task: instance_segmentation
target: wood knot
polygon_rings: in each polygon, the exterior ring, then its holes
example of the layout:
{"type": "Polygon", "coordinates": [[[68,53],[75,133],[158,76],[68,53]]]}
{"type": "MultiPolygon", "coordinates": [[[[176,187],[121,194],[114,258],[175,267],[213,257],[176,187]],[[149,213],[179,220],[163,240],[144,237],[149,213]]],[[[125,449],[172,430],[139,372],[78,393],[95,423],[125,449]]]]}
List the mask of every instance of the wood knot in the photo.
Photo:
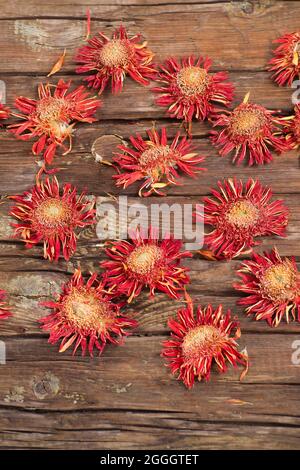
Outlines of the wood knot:
{"type": "Polygon", "coordinates": [[[37,399],[42,400],[56,396],[58,394],[60,387],[60,379],[50,372],[46,372],[43,377],[34,377],[32,381],[32,386],[33,392],[37,399]]]}

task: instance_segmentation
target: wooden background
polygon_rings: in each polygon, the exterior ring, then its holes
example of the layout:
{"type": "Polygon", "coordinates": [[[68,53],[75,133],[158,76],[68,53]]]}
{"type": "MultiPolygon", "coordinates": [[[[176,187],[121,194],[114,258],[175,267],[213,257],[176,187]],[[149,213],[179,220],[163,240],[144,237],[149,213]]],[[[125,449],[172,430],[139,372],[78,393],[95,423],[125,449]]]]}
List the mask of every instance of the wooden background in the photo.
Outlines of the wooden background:
{"type": "MultiPolygon", "coordinates": [[[[94,230],[85,231],[80,236],[77,253],[70,261],[51,264],[41,258],[41,247],[25,250],[23,244],[12,240],[6,202],[0,206],[0,287],[9,290],[14,317],[0,323],[0,335],[6,345],[7,365],[0,365],[0,423],[2,448],[99,449],[248,449],[300,449],[300,368],[292,364],[292,341],[300,339],[299,324],[283,324],[275,330],[245,317],[241,308],[236,307],[237,294],[231,287],[238,261],[218,263],[196,257],[187,262],[191,270],[190,293],[204,303],[223,304],[238,313],[243,331],[240,345],[247,348],[251,361],[251,368],[244,382],[239,383],[239,373],[236,369],[223,376],[214,373],[210,384],[198,384],[189,392],[170,375],[159,355],[162,341],[167,334],[166,320],[179,306],[162,294],[151,300],[144,294],[134,307],[139,313],[140,327],[122,348],[108,347],[101,358],[72,358],[71,353],[58,354],[57,348],[47,345],[47,335],[40,331],[37,320],[47,312],[37,304],[53,295],[79,265],[86,272],[97,269],[102,255],[94,230]]],[[[61,72],[52,78],[54,83],[60,75],[81,82],[74,74],[73,55],[86,33],[85,11],[88,5],[93,13],[92,32],[101,30],[109,34],[122,21],[131,34],[142,31],[159,62],[170,55],[199,54],[212,56],[215,70],[228,70],[236,88],[236,104],[250,89],[252,100],[273,109],[281,109],[288,113],[291,106],[291,90],[274,86],[265,70],[272,48],[272,40],[278,36],[298,29],[300,24],[300,2],[290,1],[233,2],[161,0],[90,0],[84,3],[78,0],[42,2],[37,0],[17,1],[0,0],[0,78],[6,82],[8,105],[18,95],[35,96],[37,83],[43,80],[65,47],[67,51],[66,63],[61,72]]],[[[104,93],[104,104],[96,124],[78,126],[72,154],[56,160],[64,170],[58,175],[61,181],[69,181],[93,195],[119,194],[111,182],[111,169],[95,162],[96,153],[109,159],[119,136],[126,139],[130,134],[150,128],[154,119],[159,127],[165,124],[172,136],[180,125],[165,118],[163,109],[155,106],[151,92],[128,79],[122,94],[116,97],[104,93]]],[[[286,201],[292,213],[286,239],[264,239],[260,250],[276,244],[282,255],[294,255],[300,260],[299,161],[297,151],[285,154],[266,167],[252,168],[232,166],[228,159],[220,159],[209,143],[207,124],[194,124],[194,140],[201,152],[207,155],[207,172],[194,180],[185,178],[183,186],[170,189],[168,201],[197,202],[222,177],[258,177],[286,201]]],[[[18,193],[32,186],[38,167],[31,153],[31,144],[18,142],[4,130],[0,138],[1,195],[18,193]]],[[[136,203],[136,186],[125,192],[136,203]]]]}

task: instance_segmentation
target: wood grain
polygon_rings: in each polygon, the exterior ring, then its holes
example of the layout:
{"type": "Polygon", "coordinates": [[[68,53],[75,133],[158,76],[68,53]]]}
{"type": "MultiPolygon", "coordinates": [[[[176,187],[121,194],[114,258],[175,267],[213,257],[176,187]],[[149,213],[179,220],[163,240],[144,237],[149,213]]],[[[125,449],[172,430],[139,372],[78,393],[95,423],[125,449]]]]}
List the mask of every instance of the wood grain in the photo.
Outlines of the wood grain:
{"type": "MultiPolygon", "coordinates": [[[[298,2],[280,1],[268,1],[256,5],[243,2],[191,3],[187,5],[156,5],[141,5],[124,8],[119,5],[111,5],[105,9],[101,4],[93,10],[94,20],[92,24],[92,32],[104,30],[109,34],[122,21],[131,34],[141,31],[155,53],[158,61],[165,59],[169,55],[183,55],[200,52],[204,55],[213,56],[215,67],[232,70],[255,70],[264,68],[270,56],[273,40],[279,35],[289,31],[297,30],[300,17],[300,10],[298,2]]],[[[73,58],[75,51],[84,41],[86,29],[85,9],[80,8],[80,18],[73,18],[72,7],[68,7],[68,17],[55,18],[57,5],[51,9],[50,17],[42,18],[31,17],[23,19],[23,11],[21,18],[13,19],[4,18],[1,22],[2,32],[0,43],[2,54],[2,72],[19,72],[21,63],[23,72],[48,72],[65,46],[69,50],[64,70],[74,70],[73,58]]],[[[36,7],[36,12],[40,11],[40,5],[35,3],[30,8],[36,7]]]]}
{"type": "MultiPolygon", "coordinates": [[[[198,384],[189,392],[171,376],[160,357],[161,343],[168,336],[167,320],[182,305],[159,293],[151,299],[145,291],[128,310],[128,314],[137,316],[139,326],[122,348],[108,347],[101,358],[72,357],[70,352],[59,354],[56,347],[47,343],[47,334],[40,330],[38,320],[49,312],[39,303],[58,294],[60,287],[79,265],[86,275],[91,271],[100,271],[99,262],[104,259],[103,242],[97,238],[95,227],[79,233],[76,255],[68,262],[49,263],[41,258],[41,245],[26,251],[22,242],[12,239],[11,219],[8,214],[11,203],[4,199],[0,205],[0,288],[7,289],[14,316],[0,323],[0,337],[6,348],[6,364],[0,364],[0,448],[6,449],[300,449],[299,393],[300,369],[291,359],[299,340],[299,323],[282,324],[275,329],[247,317],[236,303],[240,295],[231,286],[241,259],[221,263],[206,260],[197,255],[186,263],[190,270],[191,281],[189,291],[197,303],[217,305],[221,303],[238,317],[242,328],[241,349],[246,347],[250,358],[250,370],[244,381],[238,381],[241,370],[231,369],[223,376],[213,371],[211,382],[198,384]]],[[[84,41],[86,30],[86,7],[92,11],[92,33],[102,30],[109,34],[122,22],[132,35],[140,30],[155,53],[158,63],[171,55],[178,57],[192,53],[212,56],[214,70],[228,70],[230,79],[236,86],[235,105],[250,90],[252,100],[274,110],[290,113],[292,89],[276,87],[265,70],[273,48],[272,41],[281,34],[299,29],[300,3],[295,1],[236,1],[122,0],[114,2],[107,0],[89,0],[88,4],[75,0],[44,2],[33,0],[8,2],[0,0],[0,79],[6,83],[8,103],[11,107],[16,96],[36,97],[37,86],[45,77],[66,46],[67,52],[66,62],[60,73],[50,79],[53,84],[59,78],[72,79],[77,86],[82,79],[74,74],[74,52],[84,41]]],[[[98,163],[100,159],[110,160],[118,144],[137,132],[144,134],[155,122],[157,127],[166,126],[171,139],[180,128],[180,122],[168,119],[163,109],[155,105],[151,87],[141,87],[128,79],[121,95],[112,97],[108,91],[102,97],[103,105],[97,116],[100,120],[92,125],[79,125],[76,131],[72,153],[64,157],[57,156],[53,164],[61,169],[58,176],[61,182],[71,182],[92,196],[99,196],[101,201],[115,204],[109,196],[128,195],[128,205],[162,203],[196,205],[222,178],[259,178],[263,184],[272,186],[274,197],[284,199],[290,211],[290,219],[286,238],[265,237],[256,251],[268,250],[276,245],[283,256],[294,255],[300,263],[300,208],[299,151],[274,156],[274,163],[261,167],[233,166],[228,158],[221,159],[209,141],[210,126],[206,123],[193,123],[195,149],[206,156],[207,171],[194,179],[182,178],[182,186],[169,188],[167,198],[138,199],[136,184],[125,191],[117,190],[112,181],[113,168],[98,163]]],[[[0,130],[0,195],[21,193],[33,185],[39,165],[31,153],[31,143],[18,141],[6,130],[0,130]]]]}
{"type": "MultiPolygon", "coordinates": [[[[109,193],[136,196],[138,192],[138,183],[124,190],[116,188],[111,178],[115,171],[110,167],[94,162],[99,160],[99,156],[110,161],[117,146],[124,139],[138,131],[146,135],[144,130],[152,127],[152,122],[140,122],[136,123],[108,125],[110,133],[121,137],[112,138],[112,134],[103,134],[104,128],[103,124],[97,126],[81,127],[77,129],[72,153],[64,157],[58,155],[55,160],[53,166],[62,169],[58,176],[61,182],[72,182],[77,185],[79,190],[88,190],[92,194],[97,196],[109,193]]],[[[194,137],[194,145],[198,152],[206,157],[205,164],[206,172],[200,173],[197,179],[182,177],[182,185],[170,187],[167,195],[174,196],[179,195],[183,196],[208,194],[211,187],[215,186],[218,180],[235,176],[236,178],[245,180],[251,177],[259,179],[266,185],[271,186],[274,193],[299,193],[300,185],[298,174],[299,170],[299,159],[297,150],[280,155],[274,155],[274,161],[270,164],[252,168],[245,165],[236,166],[231,163],[230,157],[221,158],[207,137],[203,138],[194,137]]],[[[2,178],[0,191],[2,195],[14,193],[26,190],[35,183],[35,176],[40,167],[36,162],[40,159],[32,155],[30,142],[17,142],[13,136],[3,133],[1,137],[0,160],[2,178]]],[[[169,136],[174,135],[179,125],[170,127],[169,136]]]]}

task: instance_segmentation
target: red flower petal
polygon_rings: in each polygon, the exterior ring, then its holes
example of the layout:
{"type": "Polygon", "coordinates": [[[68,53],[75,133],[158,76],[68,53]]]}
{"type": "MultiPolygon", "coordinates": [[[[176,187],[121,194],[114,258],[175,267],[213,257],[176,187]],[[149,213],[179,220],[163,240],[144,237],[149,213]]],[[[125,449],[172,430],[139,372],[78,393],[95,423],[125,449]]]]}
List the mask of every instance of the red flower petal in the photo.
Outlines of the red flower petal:
{"type": "MultiPolygon", "coordinates": [[[[248,251],[254,246],[258,244],[255,238],[259,236],[268,236],[272,235],[281,236],[285,236],[285,231],[288,221],[288,210],[282,200],[275,200],[271,201],[272,193],[270,187],[263,187],[260,182],[249,179],[244,185],[241,181],[229,179],[218,183],[218,190],[212,190],[211,197],[204,197],[204,223],[213,227],[213,230],[205,236],[204,242],[208,249],[212,251],[217,258],[232,258],[248,251]]],[[[196,214],[196,218],[199,220],[203,218],[200,214],[196,214]]]]}
{"type": "Polygon", "coordinates": [[[156,80],[163,85],[152,89],[162,95],[155,101],[159,105],[168,108],[168,112],[170,116],[190,122],[194,116],[198,120],[204,120],[216,111],[215,104],[229,105],[233,98],[233,84],[224,82],[228,77],[227,72],[209,73],[211,65],[211,59],[199,57],[197,60],[192,56],[182,59],[180,63],[174,58],[169,58],[161,68],[156,80]]]}
{"type": "Polygon", "coordinates": [[[75,230],[95,223],[95,217],[94,203],[92,203],[84,197],[84,193],[77,195],[77,190],[69,184],[64,184],[61,195],[58,181],[55,177],[52,179],[46,178],[45,182],[38,184],[22,195],[15,196],[11,196],[17,203],[9,213],[18,219],[18,223],[12,224],[15,228],[15,236],[23,239],[26,243],[26,247],[30,248],[34,245],[42,241],[44,244],[44,257],[51,261],[58,260],[61,251],[66,261],[72,256],[76,249],[76,241],[75,230]]]}
{"type": "Polygon", "coordinates": [[[9,118],[10,112],[9,108],[0,103],[0,120],[4,120],[9,118]]]}
{"type": "Polygon", "coordinates": [[[235,283],[234,286],[236,290],[243,292],[248,295],[237,302],[246,307],[246,314],[253,315],[256,320],[266,320],[270,326],[278,326],[285,316],[287,323],[290,319],[300,321],[300,275],[294,258],[281,258],[276,248],[269,252],[266,252],[262,255],[253,252],[252,260],[243,262],[237,274],[241,277],[240,283],[235,283]]]}
{"type": "Polygon", "coordinates": [[[147,47],[147,42],[139,43],[140,39],[140,34],[129,38],[124,27],[120,26],[114,33],[112,39],[110,39],[102,33],[98,33],[98,35],[89,40],[88,44],[79,49],[75,59],[80,65],[76,70],[78,74],[89,72],[89,75],[84,78],[88,85],[94,89],[101,95],[110,80],[113,93],[119,93],[122,89],[125,77],[128,73],[132,79],[143,85],[149,85],[148,78],[154,78],[156,71],[152,63],[153,54],[147,47]]]}
{"type": "Polygon", "coordinates": [[[295,33],[286,34],[273,42],[279,43],[279,46],[275,49],[273,58],[269,62],[269,70],[273,72],[272,77],[277,84],[281,86],[287,85],[291,86],[294,80],[299,77],[300,71],[300,63],[299,59],[300,45],[300,32],[293,32],[295,33]]]}
{"type": "Polygon", "coordinates": [[[177,375],[178,380],[182,380],[187,388],[191,388],[194,384],[195,379],[209,381],[210,375],[213,364],[215,364],[221,373],[226,372],[228,364],[235,366],[241,364],[248,368],[248,360],[243,353],[238,352],[236,340],[240,337],[240,331],[239,324],[236,320],[232,320],[230,309],[224,314],[222,305],[219,305],[215,311],[210,304],[203,308],[199,305],[195,314],[192,302],[190,300],[187,307],[178,311],[176,319],[168,319],[168,325],[171,331],[170,339],[163,342],[164,347],[161,356],[167,359],[167,366],[170,368],[173,375],[177,375]]]}
{"type": "Polygon", "coordinates": [[[294,112],[291,116],[283,117],[281,120],[283,127],[283,133],[286,141],[286,145],[291,149],[297,149],[300,144],[300,106],[296,105],[294,108],[294,112]]]}
{"type": "Polygon", "coordinates": [[[57,147],[62,147],[64,154],[68,153],[71,149],[73,129],[77,122],[95,122],[94,116],[101,103],[98,99],[89,96],[83,85],[69,92],[71,81],[67,82],[59,80],[57,86],[53,86],[48,83],[46,85],[40,84],[38,89],[39,97],[38,101],[22,97],[18,97],[15,101],[15,105],[24,115],[18,115],[21,121],[10,126],[11,131],[19,138],[23,140],[36,140],[32,148],[33,154],[37,155],[44,151],[44,158],[47,163],[51,163],[54,157],[57,147]],[[67,140],[69,143],[67,147],[64,143],[67,140]]]}
{"type": "Polygon", "coordinates": [[[290,148],[284,137],[280,135],[282,131],[279,125],[282,124],[280,118],[275,118],[272,111],[268,110],[262,106],[248,103],[248,95],[245,100],[232,111],[226,111],[215,115],[214,122],[214,127],[218,127],[221,129],[211,131],[211,142],[219,149],[219,153],[222,157],[234,152],[232,162],[239,164],[247,157],[249,166],[256,164],[260,165],[271,162],[273,159],[270,149],[280,152],[286,151],[290,148]]]}
{"type": "Polygon", "coordinates": [[[156,289],[177,300],[182,293],[185,285],[189,283],[189,278],[187,274],[187,268],[180,266],[181,259],[187,257],[192,257],[191,253],[186,251],[181,252],[182,241],[173,239],[172,237],[159,241],[155,232],[150,229],[147,239],[138,229],[134,238],[128,240],[112,242],[110,247],[105,250],[110,259],[101,263],[102,267],[106,268],[106,273],[108,285],[116,289],[117,295],[127,295],[129,303],[138,296],[144,287],[148,286],[150,290],[150,295],[154,295],[156,289]]]}
{"type": "Polygon", "coordinates": [[[76,270],[70,281],[62,286],[62,292],[57,302],[46,302],[42,304],[54,310],[50,315],[41,319],[42,329],[50,332],[49,343],[54,344],[61,341],[59,352],[63,352],[73,345],[73,355],[80,346],[83,355],[88,351],[91,357],[95,348],[102,353],[107,343],[111,343],[117,345],[122,343],[124,337],[129,335],[129,330],[137,326],[136,320],[122,315],[119,304],[113,301],[114,295],[111,291],[107,289],[103,280],[99,280],[96,273],[92,274],[85,284],[80,270],[76,270]]]}
{"type": "Polygon", "coordinates": [[[137,181],[143,180],[139,194],[144,196],[148,196],[154,193],[158,195],[164,195],[161,189],[171,184],[178,185],[179,171],[188,175],[194,178],[198,172],[205,169],[198,165],[204,161],[204,157],[197,154],[193,149],[190,142],[186,137],[179,139],[179,131],[176,135],[172,143],[167,144],[166,128],[162,128],[161,135],[155,130],[147,130],[149,140],[143,140],[139,134],[135,137],[131,136],[130,140],[133,148],[122,146],[117,147],[123,152],[115,154],[113,160],[124,172],[114,176],[117,185],[126,188],[137,181]]]}

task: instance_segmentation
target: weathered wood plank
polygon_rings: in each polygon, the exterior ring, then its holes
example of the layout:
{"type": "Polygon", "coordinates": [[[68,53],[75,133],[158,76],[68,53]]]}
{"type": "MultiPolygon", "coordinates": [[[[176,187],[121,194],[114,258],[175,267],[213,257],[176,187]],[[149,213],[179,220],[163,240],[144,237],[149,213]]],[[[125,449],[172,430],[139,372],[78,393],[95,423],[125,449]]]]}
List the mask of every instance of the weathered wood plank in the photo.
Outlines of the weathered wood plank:
{"type": "Polygon", "coordinates": [[[276,422],[281,421],[281,416],[296,416],[299,420],[299,395],[293,393],[292,385],[297,391],[300,381],[300,368],[292,364],[293,342],[298,339],[298,335],[282,335],[244,334],[240,340],[241,348],[246,346],[251,360],[251,367],[244,381],[240,383],[239,378],[240,370],[232,368],[225,374],[219,374],[214,370],[209,384],[198,384],[188,393],[182,384],[178,383],[165,367],[163,359],[160,357],[161,343],[165,336],[129,337],[123,347],[107,347],[101,358],[92,358],[72,357],[70,351],[59,355],[57,348],[47,344],[46,338],[37,339],[5,338],[7,363],[0,366],[0,407],[18,408],[22,410],[58,411],[65,412],[69,410],[144,410],[189,412],[203,420],[234,420],[234,412],[240,412],[239,421],[247,421],[272,422],[272,414],[277,415],[276,422]],[[289,384],[290,394],[283,400],[285,387],[289,384]]]}
{"type": "MultiPolygon", "coordinates": [[[[112,229],[112,224],[116,223],[115,238],[119,238],[122,234],[141,212],[145,209],[145,215],[142,219],[145,225],[156,225],[151,216],[151,208],[166,206],[175,211],[162,223],[162,219],[156,220],[162,235],[169,232],[174,233],[174,223],[178,234],[184,242],[195,242],[187,237],[191,236],[184,229],[183,218],[189,206],[191,214],[196,208],[197,204],[202,203],[203,197],[193,197],[143,198],[127,198],[128,208],[127,213],[123,213],[123,205],[120,213],[119,202],[108,196],[98,198],[97,207],[107,204],[115,208],[116,216],[111,215],[107,219],[108,226],[112,229]],[[182,222],[182,233],[178,232],[182,222]]],[[[273,195],[274,200],[278,197],[284,201],[289,210],[289,223],[287,229],[287,237],[261,237],[261,245],[254,249],[261,251],[269,249],[275,244],[283,255],[292,255],[300,257],[300,236],[299,225],[300,217],[299,198],[298,194],[273,195]]],[[[27,258],[38,257],[41,252],[39,247],[29,250],[24,249],[23,244],[13,239],[13,229],[10,224],[15,221],[8,213],[13,204],[12,201],[5,200],[0,206],[0,238],[5,244],[0,245],[0,260],[5,263],[4,259],[12,256],[20,259],[23,257],[27,258]]],[[[102,225],[95,225],[79,232],[78,250],[75,255],[75,260],[97,257],[105,240],[99,238],[100,231],[102,234],[102,225]]],[[[45,262],[45,269],[49,269],[49,265],[45,262]]],[[[208,226],[206,232],[211,231],[208,226]]],[[[99,224],[102,219],[98,217],[99,224]]]]}
{"type": "MultiPolygon", "coordinates": [[[[67,263],[61,261],[56,265],[50,265],[41,259],[20,257],[16,258],[0,258],[0,288],[7,290],[10,296],[9,303],[14,316],[1,323],[1,336],[42,335],[38,323],[38,319],[48,314],[48,310],[39,304],[56,296],[60,291],[60,286],[70,278],[75,268],[79,266],[87,275],[90,270],[100,272],[99,263],[102,258],[100,254],[98,258],[90,259],[78,258],[67,263]]],[[[243,309],[236,305],[239,295],[232,287],[232,283],[237,279],[235,271],[241,262],[235,261],[228,263],[214,263],[204,260],[195,259],[185,262],[190,269],[191,282],[188,287],[188,292],[195,298],[195,303],[204,305],[210,303],[215,306],[222,303],[225,308],[230,308],[234,314],[238,316],[243,331],[271,334],[278,333],[299,333],[299,322],[287,324],[284,322],[275,330],[267,326],[266,322],[258,322],[245,316],[243,309]]],[[[168,318],[175,315],[177,310],[184,304],[169,299],[166,295],[157,293],[154,298],[150,298],[146,289],[137,300],[127,309],[129,313],[135,312],[139,325],[136,334],[157,334],[168,331],[166,326],[168,318]]]]}
{"type": "MultiPolygon", "coordinates": [[[[167,118],[166,109],[155,105],[155,100],[159,95],[150,91],[155,84],[153,81],[148,87],[142,87],[129,79],[125,81],[124,87],[121,93],[117,95],[112,95],[108,89],[101,97],[102,107],[96,116],[100,119],[99,126],[109,126],[104,120],[120,120],[145,119],[158,119],[167,118]]],[[[286,87],[278,87],[271,81],[269,72],[255,72],[251,71],[237,72],[232,71],[229,75],[229,80],[235,85],[235,93],[233,106],[239,104],[243,99],[246,93],[250,90],[251,94],[250,99],[270,109],[281,110],[288,113],[292,107],[292,93],[296,90],[286,87]]],[[[7,104],[13,108],[15,98],[18,96],[26,96],[30,98],[37,98],[37,87],[39,83],[44,83],[49,81],[55,85],[60,77],[66,81],[72,80],[74,87],[82,84],[82,77],[77,75],[72,75],[58,74],[50,79],[41,75],[28,78],[28,76],[1,75],[0,70],[0,77],[6,86],[6,98],[7,104]]],[[[205,135],[209,126],[194,123],[193,135],[205,135]]],[[[173,120],[174,124],[180,124],[179,121],[173,120]]]]}
{"type": "MultiPolygon", "coordinates": [[[[182,0],[114,0],[114,2],[107,0],[90,0],[84,3],[80,0],[67,0],[62,4],[47,2],[40,3],[36,0],[30,0],[26,5],[26,10],[24,13],[24,3],[20,0],[12,0],[9,5],[4,1],[0,0],[1,10],[1,14],[0,19],[18,18],[21,17],[38,18],[47,17],[58,18],[62,17],[85,18],[87,7],[92,10],[93,17],[98,18],[106,16],[108,13],[110,18],[114,18],[120,15],[124,18],[129,14],[133,15],[150,8],[158,12],[160,11],[165,12],[168,7],[172,7],[172,11],[182,11],[182,0]]],[[[191,8],[195,5],[199,4],[220,3],[231,3],[227,0],[189,0],[185,8],[191,8]]],[[[242,9],[247,9],[247,5],[242,5],[238,6],[242,9]]]]}
{"type": "MultiPolygon", "coordinates": [[[[247,347],[251,362],[250,372],[241,384],[238,370],[231,370],[223,377],[214,372],[210,384],[197,384],[190,393],[171,376],[160,357],[161,343],[167,334],[166,321],[182,304],[160,293],[150,300],[145,291],[127,312],[135,312],[140,325],[122,348],[108,347],[101,358],[72,357],[70,353],[58,354],[57,348],[47,344],[47,335],[39,329],[38,319],[48,312],[39,302],[56,294],[78,265],[87,274],[89,270],[98,270],[104,252],[93,228],[80,233],[76,255],[68,262],[49,263],[41,258],[41,246],[26,251],[23,244],[11,239],[10,219],[7,215],[8,205],[7,201],[0,206],[0,287],[8,290],[14,316],[0,323],[0,339],[5,341],[7,363],[0,365],[0,448],[107,449],[257,449],[300,449],[299,406],[300,368],[292,363],[295,341],[299,339],[299,323],[281,324],[276,330],[244,316],[243,309],[235,305],[239,295],[231,288],[239,261],[216,263],[196,257],[186,262],[192,272],[189,291],[198,303],[222,304],[237,314],[242,326],[241,348],[247,347]]],[[[291,107],[291,90],[274,86],[264,69],[271,55],[272,40],[282,34],[299,28],[300,4],[294,1],[253,2],[154,0],[147,2],[139,0],[89,0],[88,5],[78,0],[66,0],[62,3],[28,0],[25,4],[17,0],[8,3],[0,0],[0,21],[1,79],[6,81],[8,104],[18,95],[35,96],[37,83],[47,74],[65,46],[67,53],[66,64],[53,81],[61,77],[80,80],[74,73],[73,55],[86,33],[86,7],[92,10],[92,32],[102,29],[109,34],[122,21],[131,34],[142,31],[160,61],[170,55],[207,54],[214,59],[214,70],[228,70],[237,89],[235,104],[251,89],[251,99],[273,109],[282,109],[286,114],[291,107]]],[[[265,167],[251,168],[233,166],[228,159],[220,159],[208,139],[209,125],[195,123],[193,130],[195,144],[200,152],[207,155],[207,172],[194,180],[183,178],[183,186],[169,189],[167,198],[136,199],[137,185],[126,191],[117,190],[111,181],[112,169],[95,162],[100,157],[109,160],[120,139],[151,127],[153,120],[159,120],[158,127],[166,125],[172,137],[181,124],[167,120],[163,109],[155,106],[150,88],[143,88],[127,80],[123,93],[116,98],[105,92],[99,122],[91,126],[79,126],[76,132],[73,152],[64,158],[57,158],[53,165],[64,168],[59,175],[61,182],[70,181],[90,194],[104,196],[108,193],[130,195],[129,203],[197,203],[219,179],[235,176],[245,180],[250,176],[259,178],[285,200],[291,212],[287,239],[266,238],[257,250],[268,249],[276,243],[282,255],[300,255],[299,162],[298,151],[275,157],[274,163],[265,167]]],[[[4,131],[0,133],[0,195],[19,193],[33,185],[38,166],[30,151],[31,143],[18,142],[4,131]]]]}
{"type": "MultiPolygon", "coordinates": [[[[111,160],[112,155],[121,139],[117,137],[112,139],[111,134],[116,134],[126,139],[130,135],[138,131],[144,134],[145,129],[151,128],[151,121],[139,123],[123,123],[92,126],[81,126],[76,130],[73,149],[71,153],[64,157],[57,155],[53,165],[64,169],[59,174],[59,179],[64,182],[71,181],[78,186],[79,190],[87,189],[89,193],[96,195],[104,195],[108,193],[136,196],[138,192],[138,185],[133,185],[125,190],[116,188],[111,177],[115,172],[112,168],[95,162],[100,156],[107,160],[111,160]],[[109,127],[109,135],[104,134],[109,127]]],[[[274,155],[274,160],[271,164],[255,167],[250,167],[243,165],[237,166],[232,164],[230,157],[221,158],[210,142],[208,138],[194,138],[194,144],[197,151],[207,157],[204,165],[207,169],[206,173],[201,172],[197,178],[182,177],[182,185],[170,187],[167,192],[169,196],[179,195],[186,196],[207,194],[212,186],[220,179],[231,177],[246,179],[254,176],[273,188],[274,193],[298,193],[300,188],[299,177],[299,163],[298,152],[294,151],[279,155],[274,155]]],[[[32,143],[17,141],[12,136],[3,131],[0,135],[1,146],[0,151],[1,185],[0,194],[14,194],[27,189],[34,183],[36,174],[40,167],[35,163],[37,158],[32,155],[31,150],[32,143]]],[[[172,125],[169,134],[171,138],[179,127],[172,125]]]]}
{"type": "MultiPolygon", "coordinates": [[[[235,406],[228,403],[225,407],[231,407],[235,421],[228,422],[204,422],[193,413],[159,412],[149,412],[119,410],[115,413],[110,411],[100,411],[73,413],[54,413],[41,414],[34,411],[8,410],[0,410],[1,434],[1,448],[17,449],[21,448],[36,449],[64,449],[71,450],[75,448],[80,450],[99,449],[113,450],[152,449],[223,449],[275,449],[300,449],[298,427],[294,427],[295,417],[290,417],[291,425],[269,424],[263,425],[250,423],[246,424],[240,422],[240,410],[243,406],[235,406]]],[[[284,391],[289,394],[294,390],[285,387],[284,391]]],[[[285,401],[282,395],[279,400],[285,401]]],[[[217,399],[215,406],[219,406],[217,399]]],[[[274,391],[271,387],[273,397],[274,391]]],[[[268,413],[266,417],[270,420],[268,413]]]]}
{"type": "MultiPolygon", "coordinates": [[[[41,337],[46,335],[39,328],[38,319],[49,314],[49,310],[39,304],[52,297],[48,293],[50,289],[53,295],[60,291],[60,279],[67,280],[67,277],[48,275],[26,274],[22,276],[15,274],[15,281],[8,282],[1,276],[1,286],[11,289],[9,302],[14,315],[1,323],[0,338],[21,336],[28,337],[41,337]],[[13,290],[18,282],[23,283],[32,282],[40,286],[40,294],[34,296],[34,292],[24,293],[25,288],[16,294],[13,290]],[[42,281],[37,281],[38,276],[42,281]]],[[[145,291],[139,298],[126,312],[130,314],[134,312],[139,323],[134,335],[153,335],[164,334],[168,331],[167,326],[168,318],[175,317],[177,310],[185,304],[181,302],[174,302],[162,294],[156,294],[152,300],[145,291]]],[[[245,316],[242,308],[236,305],[237,297],[233,293],[211,293],[197,290],[192,284],[188,290],[195,300],[195,304],[206,305],[210,303],[215,307],[222,303],[224,309],[230,308],[233,314],[238,317],[243,334],[248,333],[259,333],[267,335],[299,333],[299,323],[295,322],[287,324],[283,322],[275,329],[270,328],[265,322],[259,322],[245,316]]]]}
{"type": "MultiPolygon", "coordinates": [[[[182,55],[200,52],[204,55],[212,55],[216,67],[243,70],[263,69],[270,56],[272,40],[285,32],[297,30],[300,17],[300,7],[298,2],[285,2],[260,3],[257,7],[247,7],[244,2],[230,3],[192,4],[174,6],[171,10],[168,5],[138,7],[135,12],[133,8],[129,8],[112,5],[107,11],[100,4],[94,15],[100,14],[99,20],[93,21],[92,31],[103,30],[108,34],[122,21],[130,33],[143,32],[159,61],[170,55],[182,55]],[[177,34],[174,42],[174,30],[177,34]],[[265,27],[270,24],[275,27],[265,27]]],[[[77,47],[82,43],[86,33],[86,19],[70,19],[21,19],[1,21],[2,31],[0,46],[2,53],[2,72],[19,72],[21,66],[23,72],[48,72],[65,46],[69,52],[64,70],[73,70],[72,58],[77,47]]],[[[72,16],[72,11],[67,4],[68,16],[72,16]]]]}

